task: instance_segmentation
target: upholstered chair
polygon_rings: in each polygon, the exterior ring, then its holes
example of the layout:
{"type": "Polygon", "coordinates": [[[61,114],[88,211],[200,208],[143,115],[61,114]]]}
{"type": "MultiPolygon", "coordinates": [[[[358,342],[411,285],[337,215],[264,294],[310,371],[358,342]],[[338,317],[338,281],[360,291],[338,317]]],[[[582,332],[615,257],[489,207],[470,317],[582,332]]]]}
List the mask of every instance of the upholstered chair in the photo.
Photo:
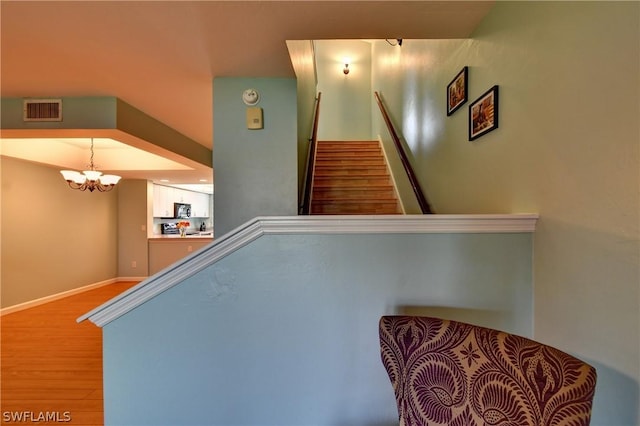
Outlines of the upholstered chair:
{"type": "Polygon", "coordinates": [[[427,317],[401,316],[385,316],[380,319],[379,328],[382,360],[390,378],[395,393],[401,426],[451,425],[464,426],[498,425],[505,426],[544,426],[559,425],[576,426],[589,424],[596,381],[596,372],[594,368],[580,360],[559,350],[520,336],[459,322],[427,317]]]}

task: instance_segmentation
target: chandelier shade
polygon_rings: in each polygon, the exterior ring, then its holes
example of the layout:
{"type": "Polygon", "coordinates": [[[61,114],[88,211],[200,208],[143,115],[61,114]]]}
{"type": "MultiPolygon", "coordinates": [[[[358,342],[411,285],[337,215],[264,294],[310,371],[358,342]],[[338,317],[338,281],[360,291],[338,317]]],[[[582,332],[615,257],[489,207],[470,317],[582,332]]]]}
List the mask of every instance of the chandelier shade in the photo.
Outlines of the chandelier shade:
{"type": "Polygon", "coordinates": [[[121,178],[120,176],[114,175],[103,175],[102,172],[95,170],[93,159],[94,155],[94,143],[92,137],[91,142],[91,154],[89,168],[81,173],[73,170],[61,170],[60,172],[70,188],[83,191],[88,190],[92,192],[97,189],[100,192],[106,192],[112,190],[121,178]]]}

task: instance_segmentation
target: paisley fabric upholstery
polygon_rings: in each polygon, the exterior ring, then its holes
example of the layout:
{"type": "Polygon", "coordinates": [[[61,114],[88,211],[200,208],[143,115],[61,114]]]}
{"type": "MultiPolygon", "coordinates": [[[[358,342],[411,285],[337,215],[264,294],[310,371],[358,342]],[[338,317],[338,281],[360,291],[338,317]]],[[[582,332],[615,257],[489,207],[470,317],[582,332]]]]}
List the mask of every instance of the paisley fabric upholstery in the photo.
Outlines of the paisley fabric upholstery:
{"type": "Polygon", "coordinates": [[[383,316],[379,328],[382,360],[394,388],[401,426],[445,425],[468,426],[495,425],[506,426],[589,425],[596,380],[596,372],[593,367],[559,350],[522,337],[465,323],[426,317],[398,316],[383,316]]]}

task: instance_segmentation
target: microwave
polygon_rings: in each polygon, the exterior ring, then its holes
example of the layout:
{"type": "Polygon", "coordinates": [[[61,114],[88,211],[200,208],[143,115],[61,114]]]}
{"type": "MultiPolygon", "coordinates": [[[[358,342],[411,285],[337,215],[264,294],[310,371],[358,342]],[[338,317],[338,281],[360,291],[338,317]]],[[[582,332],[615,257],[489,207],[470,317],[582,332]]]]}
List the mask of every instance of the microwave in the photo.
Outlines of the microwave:
{"type": "Polygon", "coordinates": [[[180,203],[174,203],[174,218],[190,218],[191,216],[191,206],[190,204],[180,203]]]}

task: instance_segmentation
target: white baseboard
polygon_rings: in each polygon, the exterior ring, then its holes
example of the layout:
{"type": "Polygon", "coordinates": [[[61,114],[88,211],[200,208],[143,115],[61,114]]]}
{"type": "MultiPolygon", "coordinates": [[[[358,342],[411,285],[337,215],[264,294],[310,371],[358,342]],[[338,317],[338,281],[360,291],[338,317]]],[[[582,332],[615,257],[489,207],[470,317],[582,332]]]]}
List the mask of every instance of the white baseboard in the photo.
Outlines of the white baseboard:
{"type": "Polygon", "coordinates": [[[148,277],[118,277],[112,279],[106,280],[55,294],[47,296],[26,302],[14,305],[0,309],[0,316],[16,312],[27,309],[50,302],[98,288],[118,282],[129,281],[142,281],[148,277]]]}
{"type": "Polygon", "coordinates": [[[148,276],[144,276],[140,277],[120,277],[116,278],[116,282],[133,281],[142,281],[148,278],[148,276]]]}

